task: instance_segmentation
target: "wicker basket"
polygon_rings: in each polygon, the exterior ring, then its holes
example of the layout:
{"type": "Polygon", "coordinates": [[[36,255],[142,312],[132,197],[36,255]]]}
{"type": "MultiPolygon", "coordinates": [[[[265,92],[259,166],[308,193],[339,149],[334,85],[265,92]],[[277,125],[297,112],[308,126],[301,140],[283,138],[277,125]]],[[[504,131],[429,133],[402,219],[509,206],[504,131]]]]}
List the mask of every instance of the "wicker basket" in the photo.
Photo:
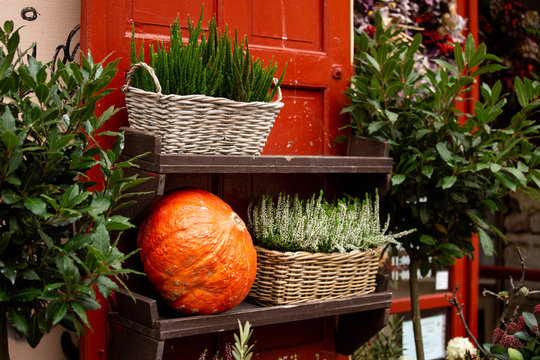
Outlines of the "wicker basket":
{"type": "Polygon", "coordinates": [[[264,305],[278,305],[291,304],[309,301],[360,295],[371,293],[375,291],[379,256],[377,251],[354,251],[346,253],[334,253],[282,252],[256,247],[257,253],[257,275],[248,296],[255,302],[264,305]]]}
{"type": "Polygon", "coordinates": [[[224,98],[220,98],[203,95],[161,95],[161,86],[152,68],[143,62],[134,65],[127,74],[126,84],[123,88],[125,95],[130,126],[136,129],[161,135],[161,153],[206,154],[239,155],[259,155],[265,143],[276,117],[284,104],[281,102],[281,91],[278,87],[277,102],[239,102],[224,98]],[[156,86],[156,92],[149,92],[130,86],[130,80],[134,70],[139,67],[143,67],[149,72],[156,86]]]}

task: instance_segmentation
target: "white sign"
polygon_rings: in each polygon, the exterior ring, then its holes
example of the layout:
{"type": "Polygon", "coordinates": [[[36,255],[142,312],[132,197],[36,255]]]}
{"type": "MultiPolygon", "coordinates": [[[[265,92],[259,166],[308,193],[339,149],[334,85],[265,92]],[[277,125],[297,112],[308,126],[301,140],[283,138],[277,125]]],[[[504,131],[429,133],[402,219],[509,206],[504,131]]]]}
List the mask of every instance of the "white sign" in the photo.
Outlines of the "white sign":
{"type": "Polygon", "coordinates": [[[448,289],[449,277],[449,272],[446,270],[442,271],[438,271],[437,270],[435,280],[436,278],[435,285],[436,290],[446,290],[448,289]]]}
{"type": "MultiPolygon", "coordinates": [[[[442,314],[421,319],[422,334],[425,358],[426,360],[445,359],[446,329],[446,316],[442,314]]],[[[402,335],[403,356],[410,359],[416,359],[416,353],[413,330],[412,321],[404,321],[402,327],[403,337],[402,335]]]]}

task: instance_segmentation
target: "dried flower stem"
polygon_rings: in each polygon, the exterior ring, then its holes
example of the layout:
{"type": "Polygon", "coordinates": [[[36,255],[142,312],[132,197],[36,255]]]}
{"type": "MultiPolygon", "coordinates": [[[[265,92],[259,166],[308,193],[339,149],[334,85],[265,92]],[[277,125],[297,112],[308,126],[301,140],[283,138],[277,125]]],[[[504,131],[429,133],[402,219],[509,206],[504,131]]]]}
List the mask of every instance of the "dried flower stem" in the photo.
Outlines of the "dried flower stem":
{"type": "Polygon", "coordinates": [[[462,310],[464,306],[464,304],[459,305],[458,300],[457,294],[459,287],[456,283],[452,299],[450,299],[445,295],[446,299],[450,304],[456,308],[457,314],[462,322],[466,331],[468,335],[473,341],[478,350],[481,352],[484,357],[489,358],[489,353],[481,346],[476,338],[472,333],[465,320],[464,315],[462,310]]]}

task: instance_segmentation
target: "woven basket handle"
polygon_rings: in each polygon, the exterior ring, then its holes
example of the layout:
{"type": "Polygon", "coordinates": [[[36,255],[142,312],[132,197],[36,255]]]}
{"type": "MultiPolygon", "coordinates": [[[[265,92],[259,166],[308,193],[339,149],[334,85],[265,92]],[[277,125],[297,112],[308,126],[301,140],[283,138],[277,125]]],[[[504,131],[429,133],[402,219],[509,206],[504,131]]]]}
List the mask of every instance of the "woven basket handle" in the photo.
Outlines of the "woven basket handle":
{"type": "MultiPolygon", "coordinates": [[[[276,102],[281,102],[282,98],[282,94],[281,89],[282,88],[278,87],[277,92],[277,97],[276,102]]],[[[277,78],[273,78],[273,82],[276,87],[279,81],[277,78]]]]}
{"type": "Polygon", "coordinates": [[[129,71],[126,76],[126,87],[129,87],[130,83],[131,77],[136,69],[140,67],[142,67],[146,70],[148,71],[154,82],[156,87],[156,92],[159,93],[162,91],[160,83],[155,73],[154,69],[145,63],[144,62],[140,62],[135,64],[134,64],[129,71]]]}

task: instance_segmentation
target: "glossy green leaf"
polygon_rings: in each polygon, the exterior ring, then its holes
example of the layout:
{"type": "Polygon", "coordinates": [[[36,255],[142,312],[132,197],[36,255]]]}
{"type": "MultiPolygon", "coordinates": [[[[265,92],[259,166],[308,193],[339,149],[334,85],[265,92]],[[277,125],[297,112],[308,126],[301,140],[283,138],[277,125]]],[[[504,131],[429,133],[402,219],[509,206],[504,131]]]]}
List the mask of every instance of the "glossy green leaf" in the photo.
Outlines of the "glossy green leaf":
{"type": "Polygon", "coordinates": [[[107,197],[101,196],[96,196],[92,201],[90,210],[89,211],[94,217],[103,213],[107,211],[111,205],[111,199],[107,197]]]}
{"type": "Polygon", "coordinates": [[[422,174],[428,178],[432,178],[431,177],[433,173],[433,166],[429,165],[425,165],[423,166],[422,167],[422,174]]]}
{"type": "Polygon", "coordinates": [[[83,309],[88,310],[96,310],[101,308],[101,305],[95,299],[88,297],[84,296],[80,296],[75,299],[75,301],[83,307],[83,309]]]}
{"type": "Polygon", "coordinates": [[[454,46],[454,57],[456,61],[456,63],[460,72],[463,72],[465,68],[465,60],[462,49],[460,45],[456,45],[458,46],[454,46]]]}
{"type": "Polygon", "coordinates": [[[453,166],[454,164],[454,160],[452,156],[452,154],[448,149],[445,143],[436,143],[436,148],[438,152],[441,157],[448,165],[453,166]]]}
{"type": "Polygon", "coordinates": [[[40,321],[41,313],[37,312],[32,315],[30,319],[29,329],[27,337],[27,341],[29,345],[33,348],[34,348],[38,345],[41,340],[43,336],[43,332],[41,330],[40,325],[40,321]]]}
{"type": "Polygon", "coordinates": [[[23,202],[25,207],[29,210],[34,214],[39,216],[45,214],[46,210],[46,204],[43,200],[39,198],[34,197],[32,198],[24,198],[23,202]]]}
{"type": "Polygon", "coordinates": [[[476,48],[474,38],[472,34],[470,33],[469,32],[465,41],[465,54],[468,61],[469,61],[473,58],[476,48]]]}
{"type": "Polygon", "coordinates": [[[3,202],[8,205],[14,204],[20,200],[21,200],[21,197],[16,193],[12,190],[8,189],[2,189],[1,193],[1,197],[2,201],[3,202]]]}
{"type": "Polygon", "coordinates": [[[537,319],[534,314],[533,314],[529,312],[522,312],[522,316],[529,329],[531,329],[534,327],[538,328],[538,323],[537,319]]]}
{"type": "Polygon", "coordinates": [[[477,230],[479,235],[480,244],[482,249],[484,253],[487,257],[491,257],[494,253],[494,247],[493,242],[491,238],[487,232],[483,229],[482,228],[478,228],[477,230]]]}
{"type": "Polygon", "coordinates": [[[81,250],[80,249],[89,244],[93,241],[93,237],[92,234],[77,234],[76,236],[68,240],[63,247],[63,251],[68,252],[81,250]]]}
{"type": "Polygon", "coordinates": [[[8,318],[12,326],[16,329],[18,333],[26,335],[28,334],[29,326],[26,316],[22,313],[13,308],[9,308],[8,311],[8,318]]]}
{"type": "Polygon", "coordinates": [[[517,99],[519,103],[522,107],[524,107],[528,104],[529,100],[529,95],[523,82],[519,77],[516,77],[514,82],[514,86],[517,99]]]}
{"type": "Polygon", "coordinates": [[[71,306],[71,307],[74,312],[81,321],[86,327],[91,328],[91,326],[88,320],[87,314],[84,308],[80,304],[73,302],[72,301],[71,306]]]}
{"type": "Polygon", "coordinates": [[[459,258],[463,257],[463,255],[461,249],[456,245],[452,243],[444,243],[439,246],[439,247],[442,251],[445,254],[454,258],[459,258]]]}
{"type": "Polygon", "coordinates": [[[512,360],[524,360],[523,356],[521,354],[518,350],[511,348],[508,349],[509,359],[512,360]]]}
{"type": "Polygon", "coordinates": [[[33,300],[39,296],[41,295],[41,289],[33,288],[24,288],[14,293],[14,298],[18,301],[26,302],[29,301],[33,300]]]}
{"type": "Polygon", "coordinates": [[[392,185],[392,186],[396,186],[399,185],[405,181],[406,177],[406,175],[400,174],[393,174],[391,179],[392,185]]]}
{"type": "Polygon", "coordinates": [[[15,149],[18,145],[19,141],[19,137],[14,133],[6,129],[7,130],[4,130],[0,137],[0,138],[2,142],[6,147],[6,148],[10,150],[15,149]]]}
{"type": "Polygon", "coordinates": [[[446,190],[447,189],[451,188],[456,182],[457,180],[457,176],[451,175],[453,176],[447,176],[443,178],[442,183],[442,189],[446,190]]]}
{"type": "Polygon", "coordinates": [[[471,76],[476,77],[480,76],[487,73],[494,73],[504,69],[505,67],[501,65],[497,64],[489,64],[491,65],[486,65],[479,68],[476,71],[472,72],[471,76]]]}
{"type": "Polygon", "coordinates": [[[119,230],[127,230],[127,229],[135,227],[134,225],[130,223],[129,218],[127,218],[123,216],[118,215],[114,215],[107,219],[106,224],[106,228],[108,231],[119,230]]]}
{"type": "Polygon", "coordinates": [[[432,246],[435,245],[435,242],[432,236],[426,234],[422,234],[420,237],[420,241],[425,244],[428,245],[432,246]]]}

